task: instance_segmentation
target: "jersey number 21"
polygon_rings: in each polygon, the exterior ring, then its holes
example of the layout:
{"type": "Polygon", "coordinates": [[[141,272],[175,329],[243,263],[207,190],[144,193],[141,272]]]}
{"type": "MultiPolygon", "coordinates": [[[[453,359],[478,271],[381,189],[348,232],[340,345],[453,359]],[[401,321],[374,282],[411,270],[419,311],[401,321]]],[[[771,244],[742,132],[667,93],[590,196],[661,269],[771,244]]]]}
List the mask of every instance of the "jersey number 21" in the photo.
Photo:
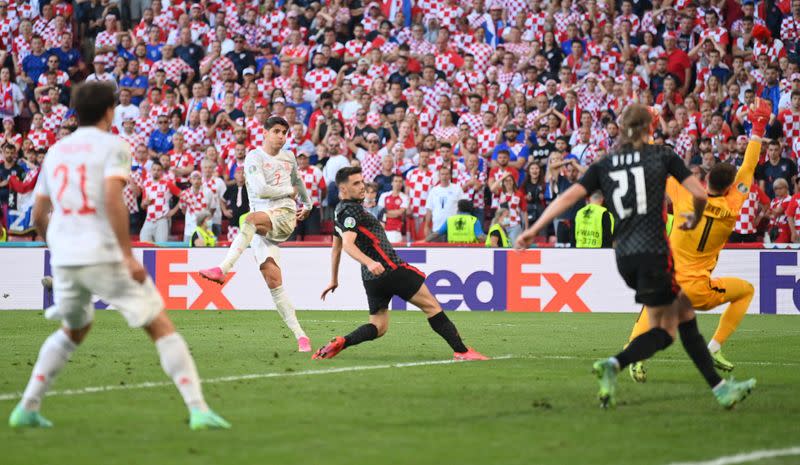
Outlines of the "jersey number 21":
{"type": "Polygon", "coordinates": [[[617,187],[614,189],[612,197],[615,209],[618,215],[620,220],[627,218],[633,213],[634,208],[627,208],[623,206],[623,198],[627,196],[630,187],[628,173],[633,174],[634,184],[634,194],[635,214],[640,215],[646,214],[647,210],[647,204],[645,180],[643,167],[638,166],[623,170],[610,171],[609,176],[617,183],[617,187]]]}

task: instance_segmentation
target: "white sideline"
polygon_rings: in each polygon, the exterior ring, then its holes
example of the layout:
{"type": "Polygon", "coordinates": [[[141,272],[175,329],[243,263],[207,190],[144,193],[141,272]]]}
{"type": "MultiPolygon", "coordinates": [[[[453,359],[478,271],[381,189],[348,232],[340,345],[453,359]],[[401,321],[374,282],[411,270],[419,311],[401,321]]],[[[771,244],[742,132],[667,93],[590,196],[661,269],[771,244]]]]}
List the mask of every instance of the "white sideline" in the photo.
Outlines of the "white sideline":
{"type": "MultiPolygon", "coordinates": [[[[377,365],[366,365],[334,368],[326,369],[306,370],[294,372],[275,372],[239,375],[211,378],[201,380],[205,384],[224,383],[245,380],[288,377],[320,375],[394,368],[403,368],[462,363],[466,362],[449,360],[438,360],[377,365]]],[[[47,397],[56,396],[68,396],[125,390],[142,389],[172,386],[173,382],[165,381],[147,382],[126,385],[110,385],[51,391],[46,394],[47,397]]],[[[0,401],[15,400],[21,398],[21,392],[0,394],[0,401]]],[[[520,358],[512,355],[502,355],[492,358],[492,360],[502,360],[520,358]]]]}
{"type": "Polygon", "coordinates": [[[731,465],[755,462],[759,460],[779,457],[794,456],[800,456],[800,447],[791,447],[789,448],[781,449],[761,450],[728,456],[719,457],[708,461],[688,462],[677,462],[671,463],[668,465],[731,465]]]}

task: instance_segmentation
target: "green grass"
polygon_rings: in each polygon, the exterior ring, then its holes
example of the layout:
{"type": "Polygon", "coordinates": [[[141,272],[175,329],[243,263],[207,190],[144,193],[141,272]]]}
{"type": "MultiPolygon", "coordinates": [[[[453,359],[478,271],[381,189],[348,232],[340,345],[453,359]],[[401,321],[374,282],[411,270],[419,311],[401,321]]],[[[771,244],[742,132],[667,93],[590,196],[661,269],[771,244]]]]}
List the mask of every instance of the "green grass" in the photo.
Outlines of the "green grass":
{"type": "MultiPolygon", "coordinates": [[[[7,464],[173,464],[444,464],[665,464],[675,461],[701,460],[748,451],[796,446],[800,405],[799,318],[788,316],[748,316],[725,349],[738,377],[758,377],[757,391],[733,412],[721,410],[677,343],[649,364],[649,383],[636,386],[626,375],[620,379],[618,407],[615,411],[601,411],[595,399],[596,383],[589,373],[592,360],[615,353],[625,341],[635,315],[450,313],[467,343],[490,356],[511,355],[515,358],[491,361],[252,379],[205,384],[206,397],[212,407],[235,425],[233,431],[191,433],[186,425],[187,414],[175,388],[167,386],[48,397],[42,412],[57,424],[55,429],[14,431],[0,424],[0,463],[7,464]]],[[[383,339],[345,350],[335,360],[315,361],[295,352],[295,344],[275,312],[206,312],[170,312],[191,347],[203,378],[270,373],[289,375],[308,370],[449,359],[453,355],[417,312],[393,313],[391,330],[383,339]]],[[[53,387],[56,391],[91,386],[122,385],[165,380],[153,347],[140,331],[129,330],[120,316],[98,311],[96,327],[53,387]]],[[[0,395],[23,390],[42,340],[55,328],[37,312],[0,312],[0,340],[4,349],[0,358],[0,395]]],[[[299,312],[315,347],[365,321],[366,311],[354,312],[299,312]]],[[[703,333],[711,335],[718,316],[700,316],[703,333]]],[[[771,465],[797,463],[800,456],[762,461],[771,465]]],[[[0,401],[0,414],[7,415],[16,401],[0,401]]]]}

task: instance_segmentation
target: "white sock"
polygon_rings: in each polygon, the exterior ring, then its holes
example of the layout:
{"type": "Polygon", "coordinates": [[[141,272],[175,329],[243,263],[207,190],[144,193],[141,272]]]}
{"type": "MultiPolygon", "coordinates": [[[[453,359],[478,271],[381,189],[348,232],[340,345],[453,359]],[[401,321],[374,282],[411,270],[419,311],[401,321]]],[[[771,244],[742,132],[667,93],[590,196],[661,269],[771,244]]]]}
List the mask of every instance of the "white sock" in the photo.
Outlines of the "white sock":
{"type": "Polygon", "coordinates": [[[25,409],[31,411],[39,411],[41,400],[51,383],[66,364],[77,346],[63,330],[59,329],[48,337],[42,345],[28,384],[24,392],[22,400],[25,409]]]}
{"type": "Polygon", "coordinates": [[[715,353],[721,350],[721,344],[715,340],[713,338],[708,344],[708,348],[711,353],[715,353]]]}
{"type": "Polygon", "coordinates": [[[620,370],[620,364],[616,357],[611,357],[608,359],[615,367],[617,372],[618,371],[620,370]]]}
{"type": "Polygon", "coordinates": [[[296,339],[306,336],[297,319],[295,309],[283,287],[281,286],[270,290],[271,293],[278,312],[281,316],[287,326],[294,334],[296,339]]]}
{"type": "Polygon", "coordinates": [[[240,229],[239,233],[235,238],[231,244],[224,260],[220,265],[220,267],[224,273],[228,273],[251,242],[256,232],[256,227],[252,223],[244,222],[240,229]]]}
{"type": "Polygon", "coordinates": [[[204,411],[209,409],[203,397],[199,376],[193,359],[186,343],[180,334],[176,332],[158,339],[155,344],[160,357],[161,365],[164,371],[174,382],[189,409],[198,408],[204,411]]]}

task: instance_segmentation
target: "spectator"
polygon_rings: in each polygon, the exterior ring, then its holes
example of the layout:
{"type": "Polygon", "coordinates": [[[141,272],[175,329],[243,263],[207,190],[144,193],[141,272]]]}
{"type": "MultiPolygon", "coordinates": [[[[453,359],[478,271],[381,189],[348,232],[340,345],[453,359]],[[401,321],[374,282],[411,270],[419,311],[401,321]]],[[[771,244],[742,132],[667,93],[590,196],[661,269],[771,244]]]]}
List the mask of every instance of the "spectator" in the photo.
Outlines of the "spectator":
{"type": "Polygon", "coordinates": [[[777,178],[772,184],[774,195],[770,205],[770,228],[769,235],[772,242],[777,243],[790,243],[792,239],[791,231],[789,225],[789,220],[786,213],[787,208],[790,204],[792,197],[789,193],[789,184],[784,178],[777,178]]]}
{"type": "Polygon", "coordinates": [[[239,226],[244,217],[249,213],[250,209],[248,196],[244,180],[244,170],[243,166],[239,166],[234,171],[233,176],[234,184],[228,186],[225,192],[225,202],[226,206],[223,210],[226,218],[230,219],[230,225],[228,228],[228,241],[232,240],[238,233],[239,226]]]}
{"type": "Polygon", "coordinates": [[[381,221],[383,217],[384,209],[378,204],[377,191],[377,185],[373,183],[365,183],[365,198],[363,204],[365,210],[381,221]]]}
{"type": "Polygon", "coordinates": [[[499,248],[509,248],[511,244],[506,232],[506,228],[509,224],[509,209],[502,207],[496,209],[495,214],[488,232],[485,243],[486,247],[499,248]]]}
{"type": "Polygon", "coordinates": [[[212,196],[210,190],[204,186],[201,173],[197,171],[193,171],[189,177],[190,187],[180,193],[179,207],[184,214],[185,221],[184,226],[183,241],[193,244],[192,236],[199,222],[199,215],[208,211],[209,206],[212,202],[212,196]]]}
{"type": "Polygon", "coordinates": [[[611,214],[603,205],[605,199],[601,191],[595,191],[591,195],[588,203],[584,207],[577,211],[575,221],[575,244],[577,248],[611,248],[612,244],[614,225],[614,220],[611,214]]]}
{"type": "Polygon", "coordinates": [[[197,224],[189,240],[190,247],[215,247],[217,239],[211,228],[211,213],[208,211],[197,212],[196,219],[197,224]]]}
{"type": "Polygon", "coordinates": [[[14,145],[7,143],[2,147],[3,153],[3,162],[0,166],[0,211],[4,220],[8,219],[8,213],[9,207],[14,208],[16,202],[15,193],[11,192],[9,186],[9,182],[12,176],[22,179],[26,170],[17,162],[17,150],[14,145]]]}
{"type": "Polygon", "coordinates": [[[148,142],[147,147],[151,152],[151,156],[155,157],[163,153],[167,153],[173,149],[173,137],[177,132],[169,126],[169,119],[167,115],[162,115],[157,118],[157,129],[153,131],[148,142]]]}
{"type": "Polygon", "coordinates": [[[464,195],[463,190],[457,185],[451,183],[451,169],[448,167],[442,167],[438,170],[439,180],[439,184],[432,188],[427,198],[425,209],[426,211],[425,222],[427,230],[425,236],[428,237],[432,231],[438,231],[444,224],[449,217],[457,213],[457,209],[458,201],[462,199],[464,195]]]}
{"type": "Polygon", "coordinates": [[[391,243],[400,243],[403,239],[402,233],[409,206],[409,200],[407,195],[402,192],[404,185],[404,181],[401,175],[395,173],[392,178],[390,191],[379,194],[378,205],[383,211],[386,219],[384,228],[386,232],[387,238],[391,243]]]}
{"type": "Polygon", "coordinates": [[[769,141],[766,160],[759,165],[756,171],[755,178],[759,182],[759,186],[772,200],[777,196],[773,190],[774,182],[778,179],[784,179],[787,183],[787,190],[794,185],[797,175],[797,165],[793,160],[781,157],[781,144],[776,141],[769,141]]]}
{"type": "Polygon", "coordinates": [[[510,240],[513,244],[517,237],[528,225],[527,205],[525,194],[517,188],[516,182],[511,175],[507,175],[501,182],[498,198],[498,203],[509,210],[509,223],[506,229],[510,240]]]}
{"type": "Polygon", "coordinates": [[[163,165],[159,162],[152,162],[150,169],[150,178],[143,184],[141,206],[146,209],[146,218],[140,233],[140,240],[144,242],[164,242],[168,240],[169,234],[169,219],[177,212],[178,206],[170,209],[170,201],[172,197],[181,197],[181,191],[172,181],[162,178],[164,171],[163,165]]]}
{"type": "Polygon", "coordinates": [[[457,210],[456,214],[449,216],[442,226],[428,235],[425,242],[432,242],[441,237],[446,237],[448,243],[455,244],[470,244],[484,242],[485,238],[480,221],[472,214],[473,206],[469,200],[462,199],[457,202],[457,210]]]}
{"type": "Polygon", "coordinates": [[[320,234],[321,228],[321,208],[323,199],[327,196],[327,186],[321,171],[317,166],[310,165],[308,153],[302,152],[298,152],[297,157],[298,173],[303,181],[312,204],[312,210],[308,217],[304,220],[298,223],[294,235],[302,240],[308,235],[316,235],[320,234]]]}

